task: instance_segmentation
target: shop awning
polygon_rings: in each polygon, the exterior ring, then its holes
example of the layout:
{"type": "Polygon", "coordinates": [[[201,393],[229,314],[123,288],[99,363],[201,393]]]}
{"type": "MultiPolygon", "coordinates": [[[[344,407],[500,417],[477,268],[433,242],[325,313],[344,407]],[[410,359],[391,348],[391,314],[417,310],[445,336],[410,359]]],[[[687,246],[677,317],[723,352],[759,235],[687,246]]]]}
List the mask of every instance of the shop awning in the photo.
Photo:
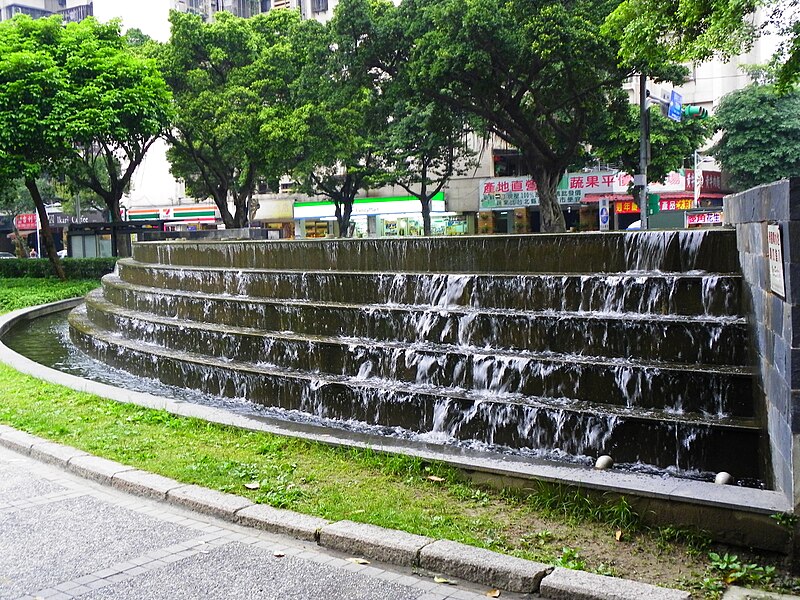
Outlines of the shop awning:
{"type": "MultiPolygon", "coordinates": [[[[35,230],[20,230],[19,233],[21,237],[25,237],[36,232],[35,230]]],[[[7,234],[7,239],[11,239],[15,236],[15,232],[12,232],[7,234]]]]}
{"type": "MultiPolygon", "coordinates": [[[[582,201],[586,203],[597,202],[603,198],[607,198],[611,201],[631,201],[634,199],[632,195],[626,194],[607,194],[597,193],[595,194],[585,194],[582,201]]],[[[680,199],[689,197],[693,197],[693,191],[687,191],[682,192],[678,191],[671,191],[669,192],[652,192],[658,194],[659,198],[667,200],[674,199],[680,199]]],[[[728,195],[724,193],[708,192],[704,192],[700,194],[700,198],[707,199],[720,199],[728,195]]]]}

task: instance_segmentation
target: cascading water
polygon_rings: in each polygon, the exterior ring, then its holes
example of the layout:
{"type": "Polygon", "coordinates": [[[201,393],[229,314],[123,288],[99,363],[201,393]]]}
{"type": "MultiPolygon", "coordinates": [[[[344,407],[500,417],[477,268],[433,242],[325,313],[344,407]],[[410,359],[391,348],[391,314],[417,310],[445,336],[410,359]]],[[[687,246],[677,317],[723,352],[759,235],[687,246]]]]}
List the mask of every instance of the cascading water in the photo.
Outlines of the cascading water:
{"type": "Polygon", "coordinates": [[[610,453],[618,463],[644,464],[671,470],[728,471],[740,478],[762,478],[764,458],[759,456],[761,429],[755,419],[734,234],[731,230],[488,237],[445,239],[202,242],[172,241],[135,244],[133,258],[119,261],[118,270],[70,316],[71,338],[91,356],[172,383],[346,422],[359,421],[391,431],[410,431],[434,440],[463,440],[535,452],[590,456],[610,453]]]}

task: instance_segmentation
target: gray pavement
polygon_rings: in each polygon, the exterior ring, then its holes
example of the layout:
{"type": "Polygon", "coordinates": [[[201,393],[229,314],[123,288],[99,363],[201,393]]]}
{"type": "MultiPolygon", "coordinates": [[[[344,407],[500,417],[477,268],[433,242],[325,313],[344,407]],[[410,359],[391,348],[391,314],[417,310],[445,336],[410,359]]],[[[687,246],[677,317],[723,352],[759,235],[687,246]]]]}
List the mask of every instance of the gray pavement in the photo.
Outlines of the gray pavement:
{"type": "MultiPolygon", "coordinates": [[[[135,598],[203,599],[232,598],[285,599],[466,600],[484,598],[489,588],[461,580],[455,585],[435,583],[432,573],[372,561],[362,565],[347,559],[359,558],[286,536],[247,528],[165,503],[125,493],[4,448],[0,449],[0,599],[135,598]]],[[[503,598],[524,598],[529,596],[503,591],[503,598]]]]}

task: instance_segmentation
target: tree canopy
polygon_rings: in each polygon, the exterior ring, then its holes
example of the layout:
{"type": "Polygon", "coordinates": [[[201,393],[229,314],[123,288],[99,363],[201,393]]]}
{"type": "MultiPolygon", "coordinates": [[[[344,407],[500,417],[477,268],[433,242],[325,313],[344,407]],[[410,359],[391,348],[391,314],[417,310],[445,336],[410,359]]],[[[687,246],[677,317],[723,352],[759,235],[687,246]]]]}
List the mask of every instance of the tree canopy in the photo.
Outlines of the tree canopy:
{"type": "Polygon", "coordinates": [[[414,74],[432,97],[448,105],[483,118],[490,131],[518,149],[539,190],[542,231],[563,231],[566,227],[556,196],[556,187],[566,169],[582,155],[590,123],[617,105],[609,103],[609,91],[618,90],[630,72],[618,67],[616,40],[602,34],[599,27],[614,5],[602,0],[574,0],[567,3],[554,3],[543,0],[406,0],[403,5],[418,43],[412,54],[414,74]]]}
{"type": "Polygon", "coordinates": [[[203,23],[199,16],[172,11],[172,38],[160,56],[162,67],[174,94],[176,117],[167,137],[172,149],[168,152],[173,174],[183,179],[190,195],[200,198],[213,197],[227,227],[242,227],[248,224],[249,206],[254,190],[261,178],[276,181],[288,169],[286,153],[267,144],[261,134],[266,120],[286,117],[293,84],[301,70],[303,53],[297,43],[306,38],[299,32],[309,26],[301,23],[299,14],[293,11],[271,11],[246,20],[224,12],[218,14],[213,23],[203,23]],[[234,213],[228,209],[228,196],[233,198],[234,213]]]}
{"type": "Polygon", "coordinates": [[[775,85],[753,84],[727,95],[721,101],[716,113],[716,118],[723,135],[717,144],[711,149],[711,153],[730,176],[732,185],[739,189],[744,189],[776,180],[781,178],[800,175],[800,91],[796,90],[780,94],[775,85]]]}

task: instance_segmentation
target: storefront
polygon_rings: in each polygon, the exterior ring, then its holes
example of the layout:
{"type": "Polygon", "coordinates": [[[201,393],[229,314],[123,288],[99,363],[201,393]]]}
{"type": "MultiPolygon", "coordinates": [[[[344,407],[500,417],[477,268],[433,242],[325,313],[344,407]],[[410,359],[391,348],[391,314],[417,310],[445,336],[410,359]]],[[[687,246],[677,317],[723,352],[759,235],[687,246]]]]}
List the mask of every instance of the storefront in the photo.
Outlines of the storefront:
{"type": "Polygon", "coordinates": [[[132,208],[127,211],[127,221],[164,221],[165,231],[196,231],[208,229],[216,229],[221,220],[218,208],[214,205],[199,205],[174,206],[147,208],[132,208]]]}
{"type": "MultiPolygon", "coordinates": [[[[537,183],[529,176],[518,176],[481,179],[479,186],[479,202],[478,233],[524,233],[540,231],[540,202],[537,183]]],[[[564,217],[567,230],[576,230],[581,228],[580,208],[585,196],[592,193],[612,193],[615,187],[627,184],[628,174],[606,171],[568,173],[564,175],[557,186],[556,195],[564,217]]]]}
{"type": "MultiPolygon", "coordinates": [[[[655,210],[648,215],[648,228],[665,229],[701,226],[699,222],[688,223],[687,215],[693,212],[704,212],[718,213],[721,224],[722,199],[721,176],[719,172],[704,171],[696,189],[693,170],[682,170],[670,173],[663,182],[648,184],[648,193],[656,195],[655,210]]],[[[594,209],[601,198],[608,198],[613,208],[612,229],[624,229],[641,219],[640,207],[631,194],[627,184],[603,193],[589,193],[583,199],[585,209],[594,209]]],[[[629,181],[629,176],[623,174],[629,181]]],[[[718,217],[708,217],[713,220],[718,217]]]]}
{"type": "MultiPolygon", "coordinates": [[[[357,198],[354,202],[351,218],[351,237],[387,237],[423,235],[423,222],[419,200],[411,195],[400,197],[381,197],[357,198]]],[[[335,204],[331,201],[306,201],[294,203],[294,215],[297,237],[318,238],[336,235],[335,204]]],[[[470,232],[470,226],[466,216],[446,211],[444,193],[440,192],[431,199],[431,235],[464,235],[470,232]]]]}
{"type": "MultiPolygon", "coordinates": [[[[99,223],[104,221],[104,214],[99,211],[85,211],[79,216],[68,215],[60,211],[50,210],[48,214],[48,221],[56,250],[60,251],[69,247],[67,239],[68,235],[68,228],[75,225],[91,223],[99,223]]],[[[29,248],[37,249],[37,254],[41,252],[40,243],[38,237],[39,222],[37,213],[23,213],[15,217],[14,225],[25,243],[29,248]]],[[[15,233],[7,233],[7,239],[12,240],[15,233]]],[[[10,251],[15,252],[16,248],[10,251]]]]}

